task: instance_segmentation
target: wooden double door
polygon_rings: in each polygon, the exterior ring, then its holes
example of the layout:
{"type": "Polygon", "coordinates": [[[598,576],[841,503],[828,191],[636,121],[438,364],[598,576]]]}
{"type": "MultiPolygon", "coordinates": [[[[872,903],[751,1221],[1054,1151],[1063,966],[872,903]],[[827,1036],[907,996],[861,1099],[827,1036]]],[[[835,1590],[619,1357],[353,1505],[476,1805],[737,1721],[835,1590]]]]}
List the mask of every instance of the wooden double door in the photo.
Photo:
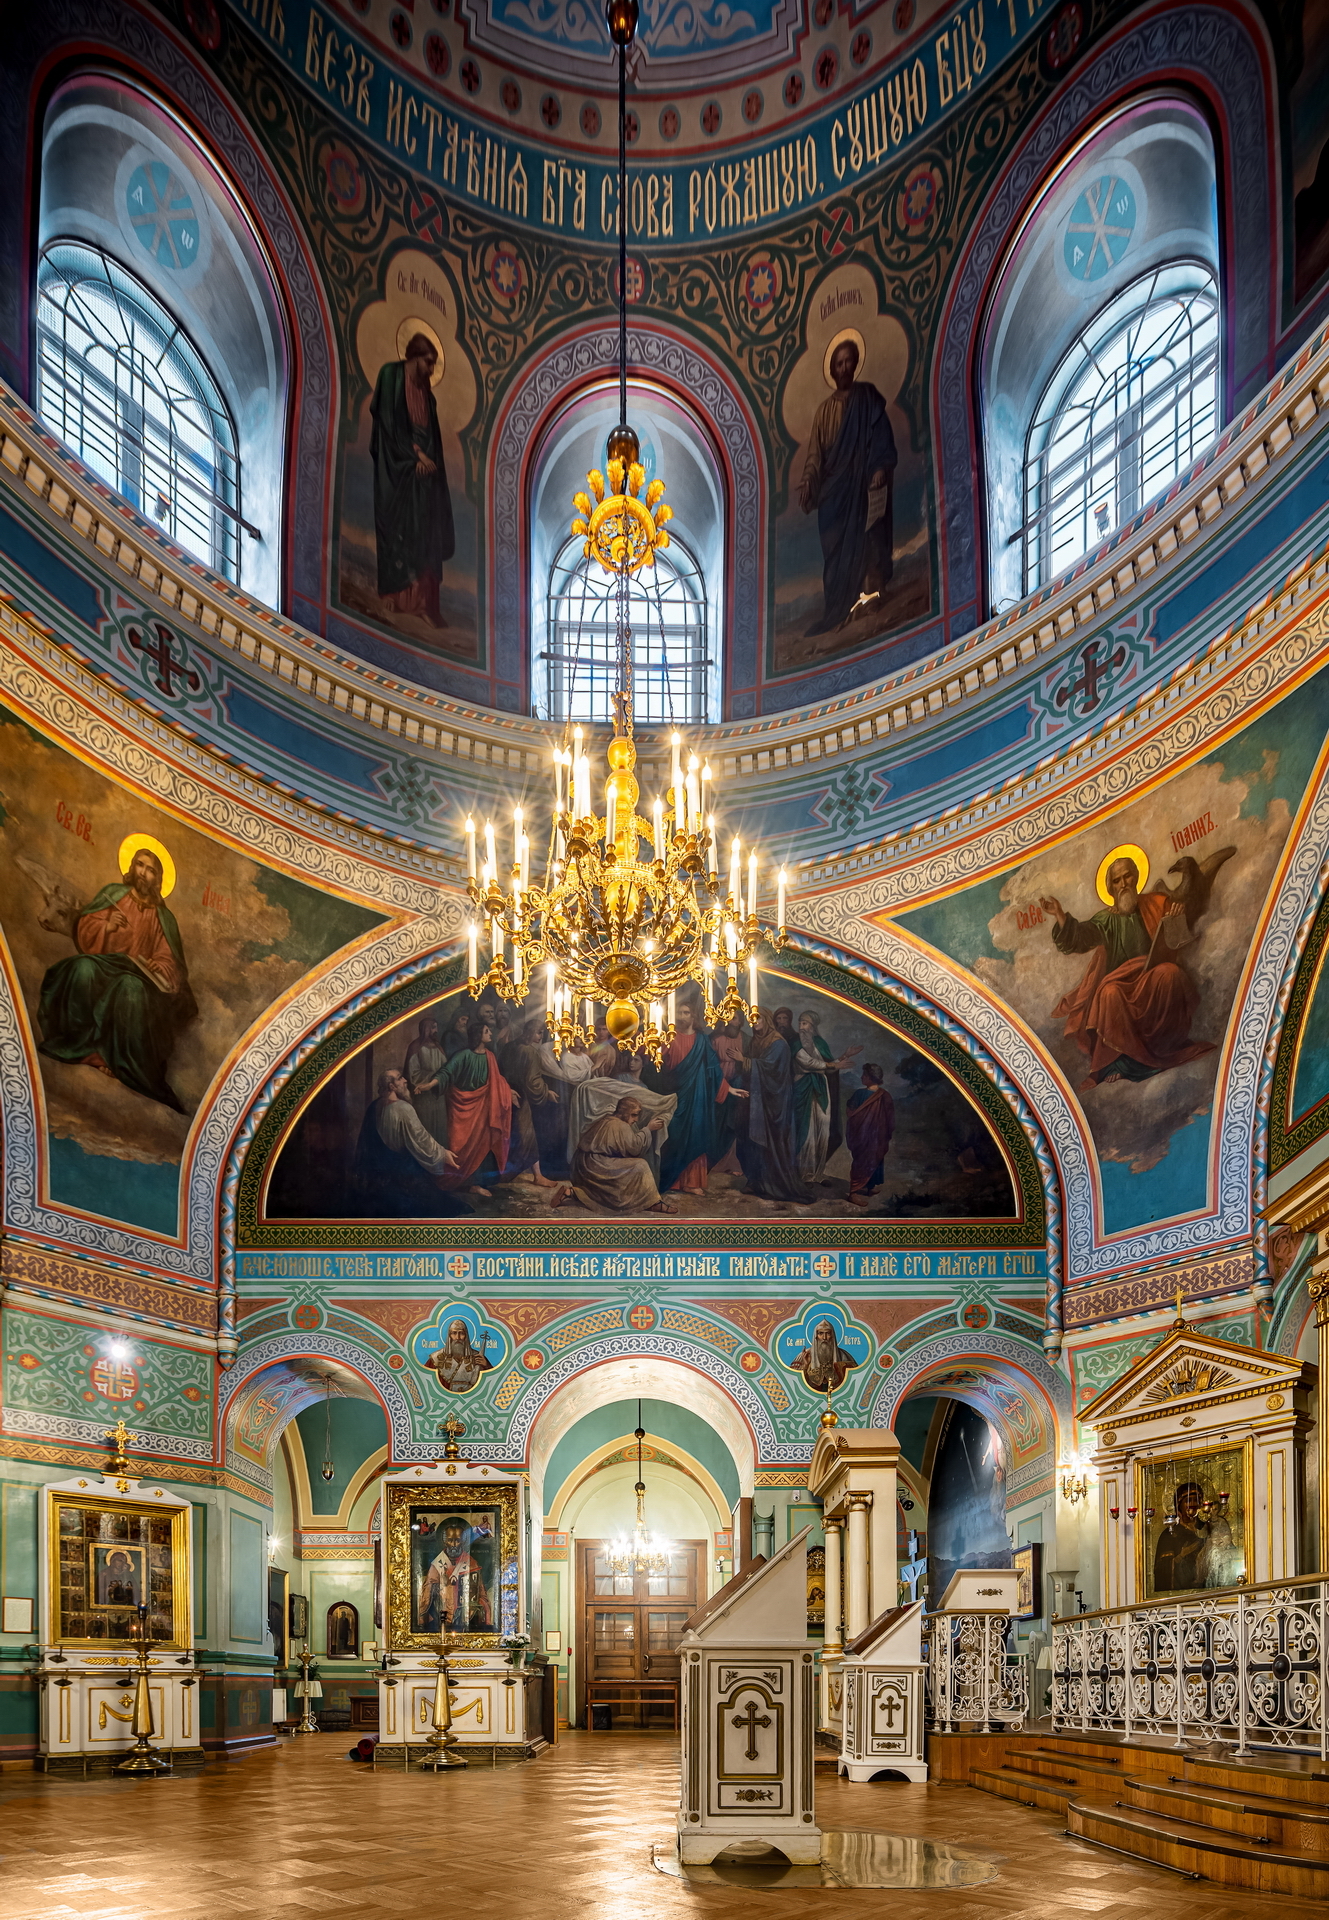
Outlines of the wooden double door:
{"type": "MultiPolygon", "coordinates": [[[[608,1557],[609,1542],[587,1541],[577,1543],[577,1607],[581,1631],[578,1651],[580,1725],[588,1726],[587,1683],[679,1682],[679,1644],[686,1622],[698,1605],[707,1544],[703,1541],[676,1542],[668,1570],[658,1575],[614,1573],[608,1557]]],[[[673,1727],[674,1709],[667,1696],[641,1701],[628,1690],[621,1703],[610,1706],[613,1727],[673,1727]]]]}

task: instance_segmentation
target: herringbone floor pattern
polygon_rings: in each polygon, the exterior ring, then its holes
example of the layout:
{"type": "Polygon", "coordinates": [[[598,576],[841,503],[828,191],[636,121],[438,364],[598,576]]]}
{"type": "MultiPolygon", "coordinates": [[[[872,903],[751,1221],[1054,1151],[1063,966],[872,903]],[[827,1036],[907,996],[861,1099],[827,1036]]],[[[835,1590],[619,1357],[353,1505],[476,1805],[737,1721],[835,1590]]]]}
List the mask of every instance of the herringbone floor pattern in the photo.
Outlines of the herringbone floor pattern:
{"type": "Polygon", "coordinates": [[[1064,1839],[1061,1820],[955,1785],[847,1784],[818,1769],[818,1816],[822,1826],[920,1835],[978,1851],[999,1865],[998,1879],[964,1892],[773,1891],[688,1886],[653,1869],[649,1846],[671,1833],[677,1784],[677,1747],[666,1735],[572,1733],[535,1763],[434,1777],[351,1765],[345,1736],[322,1735],[168,1780],[47,1779],[12,1766],[0,1774],[0,1920],[230,1920],[230,1916],[400,1916],[408,1920],[578,1920],[787,1920],[889,1912],[891,1920],[1139,1920],[1151,1912],[1182,1920],[1324,1920],[1322,1903],[1275,1896],[1245,1898],[1064,1839]]]}

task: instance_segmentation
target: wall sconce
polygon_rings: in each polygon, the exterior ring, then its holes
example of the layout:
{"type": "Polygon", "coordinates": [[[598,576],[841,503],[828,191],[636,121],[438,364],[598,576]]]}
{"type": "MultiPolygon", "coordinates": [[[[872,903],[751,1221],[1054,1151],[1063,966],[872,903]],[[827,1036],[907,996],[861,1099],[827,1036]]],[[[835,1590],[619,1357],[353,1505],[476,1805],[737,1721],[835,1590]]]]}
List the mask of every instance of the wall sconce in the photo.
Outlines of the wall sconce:
{"type": "Polygon", "coordinates": [[[1061,1468],[1061,1491],[1068,1504],[1074,1505],[1081,1501],[1087,1501],[1089,1490],[1089,1479],[1084,1464],[1077,1454],[1061,1468]]]}

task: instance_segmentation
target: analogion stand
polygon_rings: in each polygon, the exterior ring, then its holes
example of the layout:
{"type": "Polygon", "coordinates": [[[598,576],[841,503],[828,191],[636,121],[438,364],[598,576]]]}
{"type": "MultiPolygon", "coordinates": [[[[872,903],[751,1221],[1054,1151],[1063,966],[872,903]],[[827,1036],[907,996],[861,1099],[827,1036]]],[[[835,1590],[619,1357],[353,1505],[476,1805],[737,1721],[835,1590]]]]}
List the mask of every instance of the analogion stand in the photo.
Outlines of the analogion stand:
{"type": "Polygon", "coordinates": [[[523,1672],[524,1648],[504,1644],[527,1634],[528,1524],[525,1483],[516,1475],[462,1459],[454,1436],[440,1461],[384,1476],[381,1483],[383,1594],[383,1661],[379,1676],[379,1739],[374,1762],[427,1765],[437,1751],[440,1636],[446,1635],[448,1750],[468,1757],[533,1758],[548,1745],[542,1732],[539,1676],[523,1672]]]}

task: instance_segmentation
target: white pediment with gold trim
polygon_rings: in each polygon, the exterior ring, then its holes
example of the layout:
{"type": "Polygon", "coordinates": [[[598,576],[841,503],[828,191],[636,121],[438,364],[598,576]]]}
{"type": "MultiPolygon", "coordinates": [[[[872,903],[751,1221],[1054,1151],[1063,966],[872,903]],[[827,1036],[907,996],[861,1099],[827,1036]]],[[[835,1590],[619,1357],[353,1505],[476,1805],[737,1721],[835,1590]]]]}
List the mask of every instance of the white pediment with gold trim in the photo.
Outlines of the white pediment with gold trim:
{"type": "Polygon", "coordinates": [[[1136,1426],[1177,1412],[1188,1413],[1279,1395],[1290,1405],[1294,1393],[1307,1391],[1315,1372],[1300,1361],[1206,1336],[1188,1327],[1174,1328],[1152,1352],[1141,1359],[1078,1414],[1079,1421],[1100,1433],[1126,1425],[1136,1426]]]}

